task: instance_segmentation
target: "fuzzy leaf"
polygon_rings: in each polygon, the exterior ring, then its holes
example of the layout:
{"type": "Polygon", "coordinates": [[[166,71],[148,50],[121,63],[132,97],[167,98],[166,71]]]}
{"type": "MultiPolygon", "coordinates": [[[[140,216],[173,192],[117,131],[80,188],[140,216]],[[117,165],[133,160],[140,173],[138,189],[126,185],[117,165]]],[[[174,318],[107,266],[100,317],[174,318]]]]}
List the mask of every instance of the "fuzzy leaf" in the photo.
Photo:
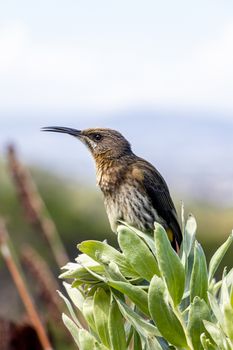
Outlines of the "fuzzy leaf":
{"type": "Polygon", "coordinates": [[[80,350],[91,350],[89,349],[98,350],[107,350],[105,347],[98,343],[96,339],[87,331],[83,329],[79,331],[79,336],[80,350]]]}
{"type": "Polygon", "coordinates": [[[74,288],[69,284],[64,282],[63,285],[65,287],[66,291],[74,305],[81,311],[82,311],[84,300],[84,298],[82,294],[78,289],[74,288]]]}
{"type": "Polygon", "coordinates": [[[233,232],[232,232],[226,241],[220,246],[211,259],[209,265],[209,282],[214,276],[214,275],[220,264],[227,251],[231,245],[233,241],[233,232]]]}
{"type": "Polygon", "coordinates": [[[82,328],[82,326],[76,315],[70,302],[59,290],[58,292],[59,296],[62,298],[66,305],[73,320],[76,324],[78,327],[82,328]]]}
{"type": "Polygon", "coordinates": [[[232,267],[228,273],[227,272],[226,278],[228,287],[232,287],[233,285],[233,269],[232,267]]]}
{"type": "MultiPolygon", "coordinates": [[[[69,270],[63,273],[58,277],[61,279],[75,279],[73,278],[79,279],[85,281],[93,280],[93,278],[83,266],[79,266],[79,268],[77,268],[74,270],[69,270]]],[[[100,265],[94,265],[96,266],[91,266],[88,268],[96,273],[98,273],[102,274],[104,270],[104,267],[100,265]]]]}
{"type": "Polygon", "coordinates": [[[156,256],[155,245],[154,246],[154,241],[153,237],[149,234],[143,232],[139,230],[132,226],[131,226],[125,222],[121,221],[118,221],[121,223],[126,227],[130,229],[132,231],[138,236],[144,240],[150,249],[152,253],[156,256]]]}
{"type": "Polygon", "coordinates": [[[95,345],[96,342],[94,337],[87,331],[82,329],[81,331],[80,329],[79,335],[80,349],[83,350],[87,350],[94,349],[95,345]]]}
{"type": "Polygon", "coordinates": [[[102,288],[99,288],[96,292],[94,296],[94,314],[95,326],[100,339],[102,342],[106,347],[110,347],[110,340],[108,326],[108,322],[110,307],[110,295],[105,292],[102,288]]]}
{"type": "Polygon", "coordinates": [[[208,301],[207,295],[208,285],[208,274],[207,270],[206,259],[203,251],[200,244],[197,241],[195,244],[194,257],[194,261],[191,278],[190,293],[191,302],[197,295],[200,299],[204,299],[207,303],[208,301]]]}
{"type": "Polygon", "coordinates": [[[128,283],[128,280],[124,277],[119,268],[117,264],[113,262],[111,262],[107,265],[105,265],[105,269],[107,278],[118,281],[120,281],[128,283]]]}
{"type": "Polygon", "coordinates": [[[138,275],[130,265],[128,261],[126,259],[123,254],[122,254],[112,247],[110,246],[106,243],[92,240],[89,241],[85,241],[78,245],[78,249],[89,256],[94,260],[102,264],[108,264],[112,261],[116,263],[119,267],[121,271],[125,276],[130,277],[138,277],[138,275]]]}
{"type": "Polygon", "coordinates": [[[91,297],[87,297],[89,298],[86,298],[83,304],[83,314],[91,329],[95,332],[96,332],[96,329],[94,317],[94,299],[91,297]]]}
{"type": "Polygon", "coordinates": [[[83,278],[83,274],[85,277],[86,271],[83,266],[88,266],[92,271],[102,273],[104,270],[103,266],[102,266],[98,263],[85,254],[80,254],[76,260],[78,262],[74,263],[69,263],[65,265],[65,266],[60,269],[65,270],[59,277],[59,278],[64,279],[79,278],[83,278]]]}
{"type": "Polygon", "coordinates": [[[225,305],[224,310],[225,322],[225,326],[226,332],[232,343],[232,347],[233,345],[233,309],[230,304],[226,304],[228,305],[225,305]]]}
{"type": "Polygon", "coordinates": [[[192,341],[193,346],[195,350],[199,350],[203,349],[200,338],[201,334],[205,332],[205,328],[203,322],[203,320],[211,320],[211,316],[209,308],[205,302],[205,301],[199,298],[200,297],[195,297],[192,304],[189,312],[188,329],[189,334],[192,341]]]}
{"type": "Polygon", "coordinates": [[[143,278],[149,282],[155,274],[160,276],[158,265],[156,260],[154,256],[148,247],[143,241],[143,240],[136,235],[133,231],[128,228],[124,226],[118,226],[118,240],[120,247],[126,258],[137,273],[143,278]]]}
{"type": "Polygon", "coordinates": [[[210,293],[208,293],[209,305],[210,303],[211,309],[214,315],[223,329],[224,326],[224,316],[219,306],[216,298],[210,293]]]}
{"type": "Polygon", "coordinates": [[[165,291],[166,290],[165,285],[162,279],[156,276],[154,276],[151,282],[149,290],[149,308],[151,316],[154,321],[160,332],[167,341],[174,345],[179,347],[183,347],[187,346],[187,342],[184,330],[179,320],[166,300],[165,291]]]}
{"type": "Polygon", "coordinates": [[[139,334],[146,338],[149,337],[160,336],[161,338],[161,335],[157,328],[152,324],[147,321],[143,318],[136,312],[130,308],[127,304],[120,300],[121,299],[116,298],[116,300],[118,304],[120,310],[125,319],[129,321],[132,326],[136,329],[139,334]]]}
{"type": "Polygon", "coordinates": [[[108,285],[114,288],[124,294],[128,296],[131,301],[144,313],[149,316],[148,304],[147,293],[140,288],[140,287],[132,285],[132,284],[119,281],[116,281],[110,280],[106,283],[108,283],[108,285]]]}
{"type": "Polygon", "coordinates": [[[109,329],[111,344],[111,349],[114,350],[125,350],[127,349],[126,340],[126,335],[125,333],[123,319],[121,313],[115,300],[112,300],[110,309],[109,322],[109,329]]]}
{"type": "Polygon", "coordinates": [[[228,288],[227,284],[226,273],[226,268],[223,273],[222,283],[220,293],[220,308],[224,313],[224,309],[225,305],[229,304],[230,302],[230,297],[228,288]]]}
{"type": "Polygon", "coordinates": [[[71,334],[74,339],[75,343],[79,346],[80,346],[79,337],[79,329],[75,323],[65,314],[63,314],[62,317],[63,322],[71,334]]]}
{"type": "Polygon", "coordinates": [[[182,298],[184,292],[185,282],[185,271],[183,266],[178,256],[173,249],[167,236],[166,232],[160,224],[156,224],[155,235],[154,234],[155,239],[156,253],[160,271],[165,281],[170,295],[176,307],[179,304],[182,298]]]}
{"type": "Polygon", "coordinates": [[[183,245],[183,250],[187,258],[190,255],[195,239],[196,232],[197,226],[196,220],[192,214],[190,214],[188,218],[187,222],[185,226],[184,238],[183,245]]]}
{"type": "Polygon", "coordinates": [[[226,337],[222,330],[217,325],[207,321],[203,321],[205,327],[212,338],[218,347],[219,350],[232,350],[227,338],[226,337]]]}

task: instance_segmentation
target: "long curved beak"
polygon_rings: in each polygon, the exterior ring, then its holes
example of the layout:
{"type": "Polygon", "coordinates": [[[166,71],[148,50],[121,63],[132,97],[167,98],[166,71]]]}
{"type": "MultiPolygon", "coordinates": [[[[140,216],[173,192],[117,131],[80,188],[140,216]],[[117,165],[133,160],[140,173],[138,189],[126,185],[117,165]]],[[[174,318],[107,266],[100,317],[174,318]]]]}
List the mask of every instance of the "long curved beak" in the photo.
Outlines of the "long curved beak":
{"type": "Polygon", "coordinates": [[[53,132],[64,133],[77,137],[80,137],[81,133],[81,130],[73,129],[74,128],[62,127],[57,127],[53,126],[55,127],[45,127],[41,128],[41,131],[53,132]]]}

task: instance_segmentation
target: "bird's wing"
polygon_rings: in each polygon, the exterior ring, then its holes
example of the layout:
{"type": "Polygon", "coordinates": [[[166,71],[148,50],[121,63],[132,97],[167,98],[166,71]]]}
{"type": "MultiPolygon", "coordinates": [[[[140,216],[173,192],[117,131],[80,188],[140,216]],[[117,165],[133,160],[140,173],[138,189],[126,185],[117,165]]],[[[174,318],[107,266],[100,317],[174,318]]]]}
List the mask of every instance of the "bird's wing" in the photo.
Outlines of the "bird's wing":
{"type": "Polygon", "coordinates": [[[149,163],[139,158],[135,165],[143,172],[143,176],[141,177],[144,188],[159,216],[165,220],[169,229],[171,230],[172,236],[172,243],[173,247],[177,250],[177,245],[180,247],[182,240],[182,235],[179,223],[178,222],[176,210],[170,195],[168,187],[165,181],[159,172],[149,163]]]}

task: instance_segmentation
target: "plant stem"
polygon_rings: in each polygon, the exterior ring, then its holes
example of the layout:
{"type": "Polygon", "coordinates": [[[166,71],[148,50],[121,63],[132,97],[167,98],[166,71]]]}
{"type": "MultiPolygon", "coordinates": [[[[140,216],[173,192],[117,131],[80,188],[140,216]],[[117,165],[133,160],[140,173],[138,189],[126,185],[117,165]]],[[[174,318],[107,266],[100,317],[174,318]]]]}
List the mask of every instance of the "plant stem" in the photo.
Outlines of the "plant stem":
{"type": "Polygon", "coordinates": [[[53,349],[47,336],[46,332],[37,312],[33,302],[30,296],[22,277],[12,256],[7,242],[7,233],[3,224],[0,222],[0,250],[7,266],[11,274],[13,280],[17,288],[22,301],[27,311],[29,318],[35,329],[37,333],[39,339],[44,350],[51,350],[53,349]]]}
{"type": "Polygon", "coordinates": [[[54,256],[56,262],[59,268],[67,263],[69,259],[64,246],[60,237],[58,231],[54,222],[50,216],[46,207],[40,195],[35,183],[32,178],[28,170],[22,165],[18,159],[16,151],[13,145],[8,146],[8,156],[9,168],[17,190],[20,201],[20,203],[24,208],[27,219],[39,229],[41,233],[45,238],[49,245],[54,256]]]}

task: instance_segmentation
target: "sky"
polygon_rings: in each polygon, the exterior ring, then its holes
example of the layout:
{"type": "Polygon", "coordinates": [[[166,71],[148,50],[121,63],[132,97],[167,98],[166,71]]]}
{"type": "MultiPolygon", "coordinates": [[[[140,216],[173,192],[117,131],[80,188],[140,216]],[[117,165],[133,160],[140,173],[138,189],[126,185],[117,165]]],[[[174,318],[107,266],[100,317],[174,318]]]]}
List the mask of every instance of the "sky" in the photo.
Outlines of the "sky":
{"type": "Polygon", "coordinates": [[[4,154],[6,144],[13,141],[18,147],[25,163],[36,164],[73,177],[90,178],[94,184],[94,171],[89,169],[91,164],[86,151],[65,136],[42,134],[39,129],[44,126],[57,125],[84,128],[97,126],[117,128],[131,141],[138,154],[153,162],[175,188],[187,188],[194,193],[208,194],[218,202],[221,197],[228,197],[228,202],[232,203],[233,189],[233,157],[231,137],[233,128],[233,2],[225,0],[176,0],[115,1],[105,0],[45,0],[36,1],[22,0],[9,0],[0,2],[0,156],[4,154]]]}
{"type": "Polygon", "coordinates": [[[137,1],[81,0],[41,0],[36,2],[27,0],[8,0],[0,3],[0,118],[7,117],[17,119],[28,116],[31,120],[40,118],[41,113],[66,114],[78,112],[91,116],[102,113],[107,115],[111,112],[138,106],[142,107],[180,109],[195,108],[221,111],[224,117],[230,118],[233,111],[233,3],[229,1],[209,0],[202,1],[172,0],[159,1],[155,0],[137,1]]]}

